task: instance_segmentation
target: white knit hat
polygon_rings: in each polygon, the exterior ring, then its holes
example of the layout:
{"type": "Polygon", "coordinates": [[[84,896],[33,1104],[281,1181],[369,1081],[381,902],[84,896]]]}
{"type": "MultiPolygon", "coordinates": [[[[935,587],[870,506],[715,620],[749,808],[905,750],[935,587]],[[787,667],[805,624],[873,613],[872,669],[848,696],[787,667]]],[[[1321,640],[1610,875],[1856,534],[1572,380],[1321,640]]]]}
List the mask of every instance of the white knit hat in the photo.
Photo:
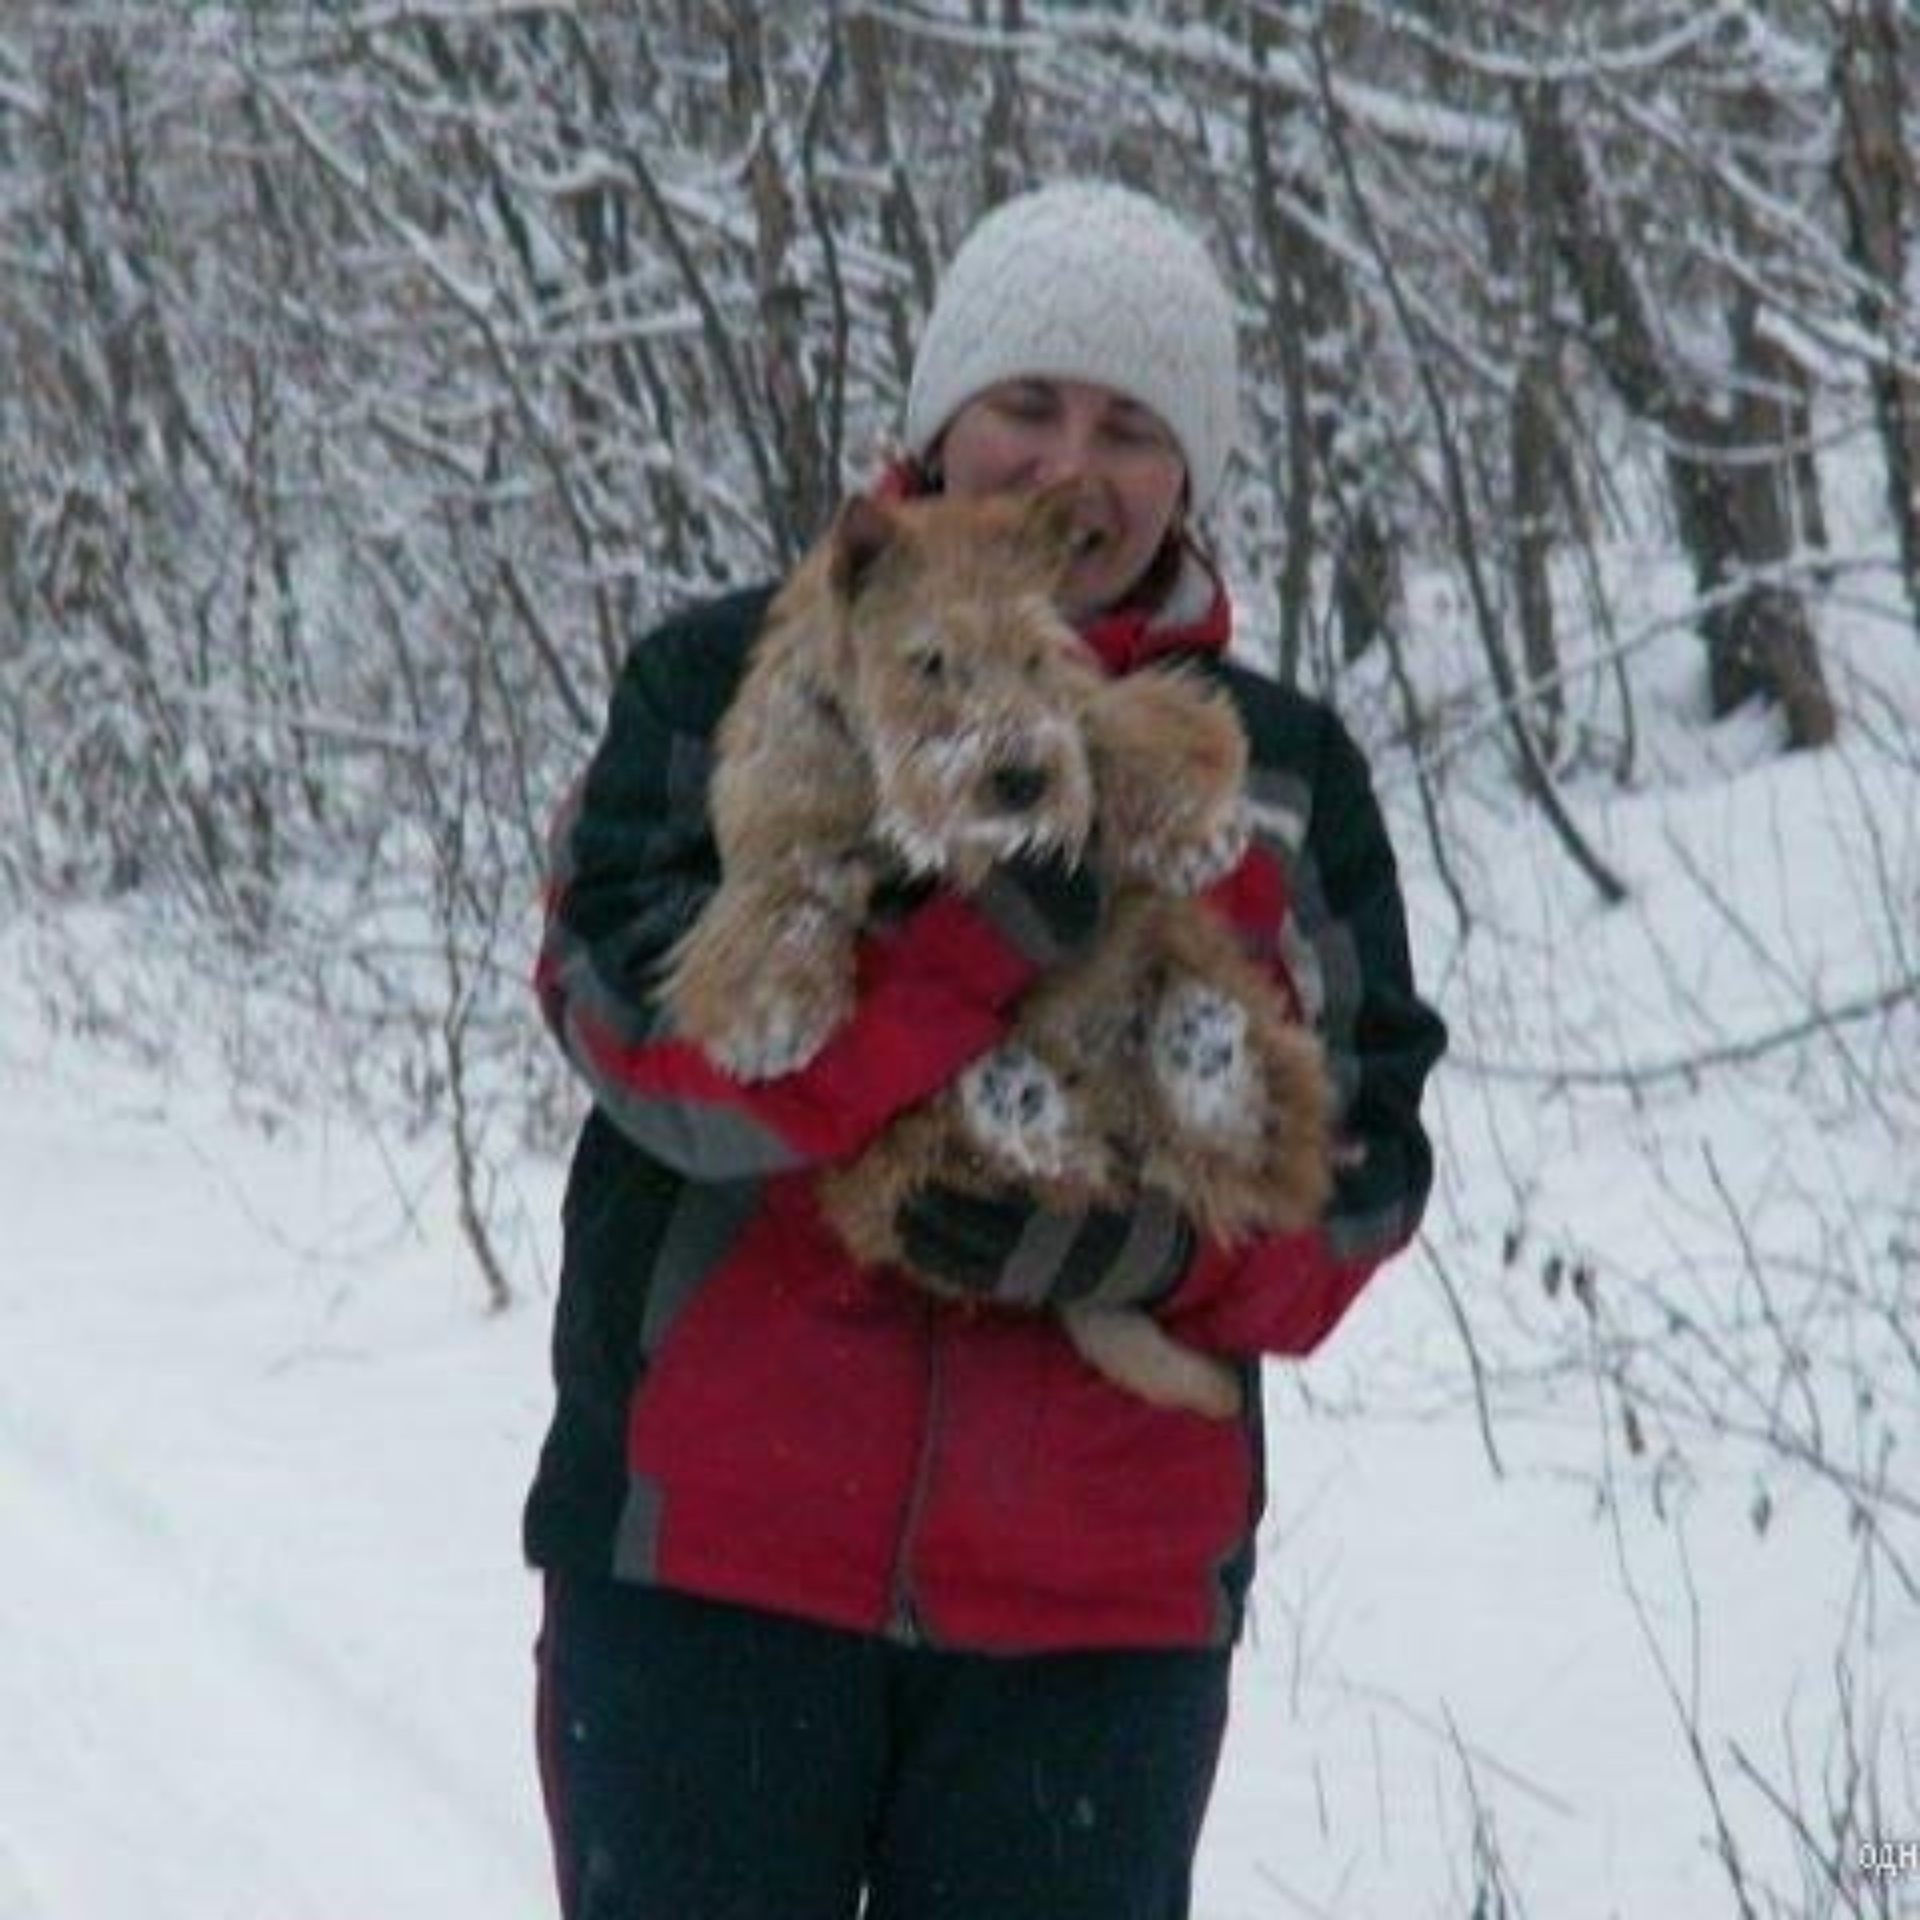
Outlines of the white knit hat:
{"type": "Polygon", "coordinates": [[[1023,377],[1070,379],[1105,385],[1150,408],[1169,426],[1185,458],[1193,507],[1202,511],[1217,492],[1236,431],[1238,366],[1233,306],[1204,244],[1165,207],[1138,192],[1105,183],[1067,180],[1012,199],[982,219],[955,254],[942,281],[919,346],[907,400],[905,436],[909,451],[922,458],[960,407],[993,384],[1023,377]]]}

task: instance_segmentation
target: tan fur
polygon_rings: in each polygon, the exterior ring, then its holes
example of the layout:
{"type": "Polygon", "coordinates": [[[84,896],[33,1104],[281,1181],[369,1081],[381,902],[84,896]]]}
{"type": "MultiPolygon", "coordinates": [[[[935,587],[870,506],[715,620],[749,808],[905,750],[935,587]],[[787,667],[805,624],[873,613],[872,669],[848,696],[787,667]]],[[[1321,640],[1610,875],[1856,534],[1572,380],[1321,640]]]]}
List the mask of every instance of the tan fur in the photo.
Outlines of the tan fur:
{"type": "MultiPolygon", "coordinates": [[[[1173,673],[1103,677],[1051,604],[1072,540],[1071,496],[1057,489],[1024,502],[852,504],[783,591],[720,736],[712,804],[725,881],[676,956],[665,993],[679,1027],[745,1078],[789,1071],[810,1059],[852,1005],[852,945],[881,877],[905,867],[971,886],[1005,855],[1026,847],[1096,858],[1110,885],[1109,915],[1091,955],[1055,971],[1028,996],[997,1064],[1013,1060],[1051,1090],[1059,1127],[1009,1154],[976,1127],[977,1072],[895,1122],[859,1159],[821,1181],[824,1210],[859,1259],[899,1263],[894,1221],[904,1196],[925,1183],[996,1192],[1014,1181],[1054,1207],[1125,1203],[1150,1186],[1169,1193],[1205,1234],[1223,1240],[1310,1222],[1328,1191],[1329,1099],[1321,1055],[1223,924],[1186,897],[1232,865],[1244,847],[1245,740],[1226,697],[1173,673]],[[1189,1080],[1164,1072],[1197,994],[1238,1034],[1246,1094],[1230,1117],[1193,1102],[1189,1080]],[[1001,784],[1010,769],[1039,795],[1010,807],[1001,784]]],[[[1175,1343],[1143,1312],[1076,1306],[1062,1320],[1088,1363],[1149,1400],[1225,1418],[1240,1405],[1232,1369],[1175,1343]]]]}

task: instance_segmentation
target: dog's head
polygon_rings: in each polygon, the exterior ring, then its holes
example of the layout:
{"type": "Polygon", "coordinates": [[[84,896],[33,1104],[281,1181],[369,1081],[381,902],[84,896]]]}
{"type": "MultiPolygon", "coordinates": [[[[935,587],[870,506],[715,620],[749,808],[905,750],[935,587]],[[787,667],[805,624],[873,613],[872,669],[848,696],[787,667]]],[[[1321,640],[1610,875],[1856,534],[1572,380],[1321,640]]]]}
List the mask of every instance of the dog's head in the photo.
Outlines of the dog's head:
{"type": "Polygon", "coordinates": [[[837,607],[834,681],[874,769],[878,831],[911,869],[974,885],[996,861],[1023,851],[1078,858],[1092,826],[1093,784],[1080,717],[1100,681],[1099,670],[1059,612],[1055,596],[1076,541],[1073,489],[1058,486],[1020,499],[883,504],[857,497],[843,508],[826,545],[827,578],[837,607]]]}

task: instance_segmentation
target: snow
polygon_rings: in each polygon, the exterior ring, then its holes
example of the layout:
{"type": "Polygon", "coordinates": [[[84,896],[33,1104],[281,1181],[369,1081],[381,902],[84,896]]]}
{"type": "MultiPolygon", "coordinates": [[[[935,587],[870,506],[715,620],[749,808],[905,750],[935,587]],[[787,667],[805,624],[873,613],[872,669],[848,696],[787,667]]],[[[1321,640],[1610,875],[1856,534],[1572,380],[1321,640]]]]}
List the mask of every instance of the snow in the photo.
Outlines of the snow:
{"type": "Polygon", "coordinates": [[[512,1556],[518,1489],[542,1412],[541,1338],[534,1314],[487,1323],[451,1225],[395,1229],[402,1210],[382,1155],[350,1137],[268,1138],[241,1125],[203,1091],[165,1089],[35,1030],[16,1011],[0,1033],[0,1499],[8,1572],[0,1594],[0,1913],[6,1920],[499,1914],[536,1912],[546,1895],[526,1732],[535,1590],[512,1556]]]}
{"type": "MultiPolygon", "coordinates": [[[[1834,753],[1785,759],[1750,717],[1704,728],[1691,636],[1656,636],[1633,657],[1642,704],[1637,784],[1571,773],[1568,798],[1634,890],[1629,907],[1605,912],[1495,772],[1497,741],[1454,768],[1445,802],[1486,928],[1458,942],[1406,784],[1388,782],[1424,967],[1457,1029],[1431,1114],[1445,1156],[1427,1244],[1380,1280],[1314,1362],[1269,1370],[1271,1508],[1225,1762],[1199,1864],[1198,1920],[1460,1915],[1491,1887],[1556,1920],[1734,1911],[1705,1770],[1760,1914],[1814,1912],[1819,1890],[1768,1793],[1857,1820],[1842,1842],[1913,1840],[1920,1619],[1895,1566],[1916,1556],[1900,1481],[1917,1389],[1897,1339],[1920,1290],[1911,1170],[1919,1008],[1861,1016],[1828,1037],[1624,1085],[1624,1070],[1742,1049],[1806,1015],[1910,980],[1920,860],[1920,655],[1864,624],[1830,646],[1836,684],[1855,721],[1834,753]],[[1459,1300],[1487,1386],[1485,1423],[1447,1289],[1459,1300]],[[1844,1688],[1865,1784],[1845,1788],[1844,1688]]],[[[451,1176],[434,1143],[371,1139],[322,1115],[267,1131],[224,1103],[212,1056],[163,1074],[46,1027],[18,984],[0,990],[0,1718],[0,1920],[400,1920],[552,1911],[530,1727],[537,1584],[517,1561],[518,1506],[547,1415],[545,1287],[491,1317],[457,1230],[451,1176]]],[[[531,1157],[514,1170],[552,1266],[559,1170],[531,1157]]]]}

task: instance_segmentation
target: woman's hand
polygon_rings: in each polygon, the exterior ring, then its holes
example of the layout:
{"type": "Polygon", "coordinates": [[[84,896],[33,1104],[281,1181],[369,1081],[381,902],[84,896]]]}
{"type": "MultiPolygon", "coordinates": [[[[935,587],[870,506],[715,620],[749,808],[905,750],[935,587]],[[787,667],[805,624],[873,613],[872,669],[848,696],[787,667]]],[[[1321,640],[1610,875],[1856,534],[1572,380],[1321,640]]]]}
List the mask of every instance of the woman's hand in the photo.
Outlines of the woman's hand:
{"type": "Polygon", "coordinates": [[[1018,855],[998,863],[970,899],[1001,934],[1039,965],[1051,967],[1086,952],[1099,930],[1104,902],[1102,886],[1090,860],[1071,865],[1056,856],[1018,855]]]}
{"type": "Polygon", "coordinates": [[[1198,1245],[1192,1228],[1167,1197],[1149,1192],[1129,1207],[1052,1211],[1019,1192],[985,1194],[932,1184],[910,1192],[896,1215],[896,1233],[911,1271],[935,1293],[1030,1309],[1085,1303],[1109,1306],[1149,1305],[1165,1297],[1185,1275],[1198,1245]]]}

